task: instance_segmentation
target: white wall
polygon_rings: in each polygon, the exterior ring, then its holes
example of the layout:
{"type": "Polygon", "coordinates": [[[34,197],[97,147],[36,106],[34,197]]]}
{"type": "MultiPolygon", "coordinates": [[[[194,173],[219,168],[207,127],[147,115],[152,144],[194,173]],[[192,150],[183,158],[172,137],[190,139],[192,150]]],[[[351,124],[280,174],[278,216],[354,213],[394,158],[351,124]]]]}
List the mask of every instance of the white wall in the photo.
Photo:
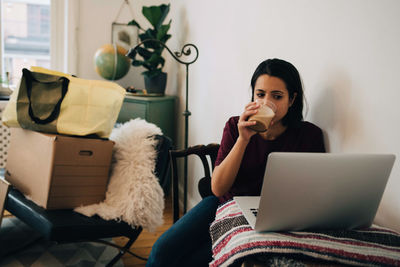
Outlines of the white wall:
{"type": "MultiPolygon", "coordinates": [[[[172,37],[168,44],[176,51],[187,41],[199,46],[200,54],[198,61],[190,67],[190,83],[189,108],[191,112],[189,145],[214,142],[220,142],[223,127],[228,117],[240,114],[250,97],[249,85],[251,76],[256,66],[265,59],[275,57],[290,61],[298,68],[302,76],[309,108],[306,119],[317,124],[324,130],[329,152],[375,152],[394,153],[398,158],[394,167],[377,216],[377,222],[400,230],[400,126],[398,100],[400,96],[400,84],[397,79],[400,68],[400,15],[400,1],[394,0],[285,0],[221,1],[171,0],[172,37]]],[[[97,79],[92,63],[94,51],[109,40],[112,21],[120,5],[111,0],[86,0],[80,2],[79,75],[97,79]]],[[[166,59],[169,76],[167,93],[180,95],[180,113],[184,107],[184,69],[170,59],[166,59]]],[[[202,176],[200,166],[189,160],[189,207],[194,205],[201,199],[197,192],[197,179],[202,176]]],[[[178,116],[179,136],[182,145],[182,117],[178,116]]],[[[137,1],[135,5],[159,3],[159,1],[137,1]]],[[[132,76],[130,82],[141,83],[141,77],[132,76]]],[[[141,15],[139,7],[137,18],[141,15]]]]}
{"type": "MultiPolygon", "coordinates": [[[[400,18],[398,14],[400,2],[395,0],[347,0],[331,1],[325,0],[241,1],[237,0],[227,1],[187,1],[172,1],[172,8],[177,15],[173,16],[175,22],[183,17],[186,25],[186,41],[196,43],[200,50],[200,57],[193,67],[191,79],[190,106],[193,114],[190,120],[190,144],[219,142],[224,124],[229,116],[242,113],[243,107],[249,100],[249,85],[251,76],[256,66],[264,59],[276,57],[291,61],[299,70],[303,79],[309,106],[309,110],[306,119],[315,123],[324,129],[329,152],[375,152],[394,153],[398,158],[389,181],[378,216],[378,222],[400,229],[400,135],[398,98],[400,98],[400,85],[397,79],[400,67],[400,18]]],[[[190,182],[190,204],[194,205],[199,199],[195,181],[190,182]]],[[[201,177],[201,169],[196,165],[196,173],[191,177],[201,177]]]]}

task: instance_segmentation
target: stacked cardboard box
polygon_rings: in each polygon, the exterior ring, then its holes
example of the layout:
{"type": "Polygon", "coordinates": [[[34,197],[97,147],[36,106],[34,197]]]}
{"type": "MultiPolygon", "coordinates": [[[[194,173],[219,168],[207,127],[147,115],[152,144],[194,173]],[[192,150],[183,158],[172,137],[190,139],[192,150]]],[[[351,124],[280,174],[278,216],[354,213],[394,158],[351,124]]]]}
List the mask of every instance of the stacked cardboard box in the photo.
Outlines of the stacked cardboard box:
{"type": "Polygon", "coordinates": [[[107,140],[49,134],[17,128],[11,128],[11,136],[5,174],[6,180],[37,204],[47,209],[67,209],[89,204],[98,203],[104,199],[107,186],[114,142],[107,140]]]}

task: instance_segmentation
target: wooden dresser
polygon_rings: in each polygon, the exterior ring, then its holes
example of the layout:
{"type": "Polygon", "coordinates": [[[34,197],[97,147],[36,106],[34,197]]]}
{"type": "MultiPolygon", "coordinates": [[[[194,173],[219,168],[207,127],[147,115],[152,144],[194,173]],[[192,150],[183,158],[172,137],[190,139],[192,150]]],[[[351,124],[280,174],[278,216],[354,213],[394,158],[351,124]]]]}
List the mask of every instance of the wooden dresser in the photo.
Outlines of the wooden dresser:
{"type": "Polygon", "coordinates": [[[149,97],[141,96],[126,96],[123,103],[117,122],[125,122],[131,119],[137,118],[141,118],[160,127],[164,135],[169,136],[172,140],[175,147],[176,144],[176,136],[175,107],[177,96],[153,96],[149,97]]]}

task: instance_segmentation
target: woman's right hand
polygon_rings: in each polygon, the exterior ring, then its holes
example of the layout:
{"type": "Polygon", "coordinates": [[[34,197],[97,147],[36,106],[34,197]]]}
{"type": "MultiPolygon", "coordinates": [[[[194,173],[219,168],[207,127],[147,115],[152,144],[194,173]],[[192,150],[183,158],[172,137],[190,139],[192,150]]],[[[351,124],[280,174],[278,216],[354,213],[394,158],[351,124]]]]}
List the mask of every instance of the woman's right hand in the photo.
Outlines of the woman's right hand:
{"type": "Polygon", "coordinates": [[[215,167],[213,172],[211,182],[211,186],[213,194],[219,197],[223,195],[230,190],[235,180],[245,152],[247,146],[251,137],[257,132],[247,127],[255,124],[256,123],[248,120],[251,115],[258,113],[259,104],[253,102],[249,102],[245,107],[244,111],[239,118],[239,120],[237,125],[239,133],[239,136],[232,148],[228,154],[223,161],[219,165],[215,167]]]}
{"type": "Polygon", "coordinates": [[[257,113],[260,106],[258,103],[254,102],[250,102],[245,106],[245,110],[244,111],[239,118],[238,126],[239,136],[239,137],[248,142],[252,136],[256,134],[257,132],[253,130],[248,127],[249,126],[255,125],[257,123],[254,121],[248,121],[248,118],[253,115],[257,113]]]}

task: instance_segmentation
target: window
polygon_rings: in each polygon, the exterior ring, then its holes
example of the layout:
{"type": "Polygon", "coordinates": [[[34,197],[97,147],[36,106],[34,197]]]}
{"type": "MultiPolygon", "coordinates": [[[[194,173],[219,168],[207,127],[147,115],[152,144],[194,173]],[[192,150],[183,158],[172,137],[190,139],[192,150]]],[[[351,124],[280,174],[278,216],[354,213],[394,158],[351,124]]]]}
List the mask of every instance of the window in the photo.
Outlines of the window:
{"type": "Polygon", "coordinates": [[[56,10],[63,7],[64,1],[56,0],[1,0],[0,11],[0,24],[1,30],[0,53],[0,74],[4,81],[8,76],[8,81],[11,86],[16,86],[22,74],[22,68],[28,68],[31,66],[39,66],[47,68],[57,68],[63,64],[60,60],[63,51],[63,40],[58,40],[59,37],[63,38],[63,35],[51,36],[56,34],[57,30],[63,31],[64,20],[63,16],[54,16],[57,20],[51,20],[52,14],[62,14],[63,10],[56,10]],[[53,63],[58,59],[57,66],[53,63]],[[60,29],[55,29],[55,27],[60,27],[60,29]],[[62,47],[56,47],[57,45],[62,47]]]}

